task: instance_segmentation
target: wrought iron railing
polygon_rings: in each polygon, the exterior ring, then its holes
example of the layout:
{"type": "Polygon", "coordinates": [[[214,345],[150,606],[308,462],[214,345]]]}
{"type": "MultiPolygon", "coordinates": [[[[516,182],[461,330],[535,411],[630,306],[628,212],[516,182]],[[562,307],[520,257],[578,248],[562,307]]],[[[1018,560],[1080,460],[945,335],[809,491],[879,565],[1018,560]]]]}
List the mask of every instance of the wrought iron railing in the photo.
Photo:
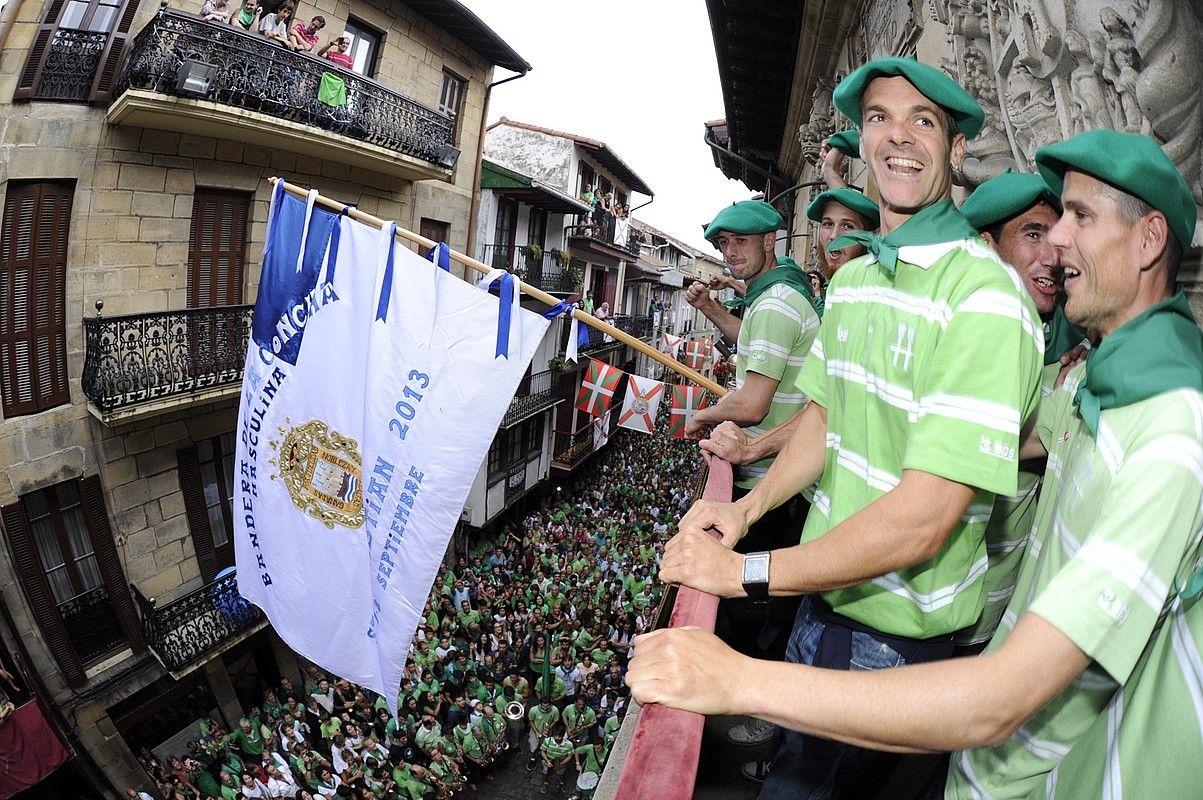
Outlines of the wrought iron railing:
{"type": "Polygon", "coordinates": [[[83,101],[88,99],[95,80],[96,71],[109,38],[109,33],[60,28],[55,32],[48,45],[48,50],[33,97],[42,100],[83,101]]]}
{"type": "Polygon", "coordinates": [[[557,250],[547,250],[538,258],[532,257],[523,252],[523,246],[513,245],[485,244],[481,248],[480,260],[491,267],[513,271],[521,277],[524,282],[549,293],[570,294],[580,290],[582,275],[580,270],[562,265],[557,250]]]}
{"type": "Polygon", "coordinates": [[[648,316],[617,315],[612,322],[615,327],[640,339],[647,338],[652,332],[652,318],[648,316]]]}
{"type": "Polygon", "coordinates": [[[186,394],[241,381],[251,322],[252,305],[241,305],[108,317],[84,318],[85,352],[83,387],[85,395],[96,407],[106,412],[159,398],[186,394]]]}
{"type": "Polygon", "coordinates": [[[531,375],[528,381],[524,380],[511,402],[502,423],[503,427],[509,427],[542,411],[555,405],[559,400],[562,392],[558,391],[567,377],[565,373],[548,370],[531,375]]]}
{"type": "Polygon", "coordinates": [[[633,235],[633,229],[628,228],[623,235],[616,236],[616,219],[611,216],[598,220],[595,211],[593,223],[586,222],[584,215],[578,215],[578,223],[567,227],[565,232],[571,237],[591,239],[599,243],[617,248],[635,256],[639,256],[639,246],[633,235]]]}
{"type": "Polygon", "coordinates": [[[325,59],[292,50],[273,41],[233,26],[207,22],[192,14],[165,8],[136,35],[115,87],[114,98],[131,88],[173,95],[183,94],[176,86],[182,64],[189,59],[215,68],[204,99],[328,130],[450,168],[459,152],[453,145],[453,123],[450,118],[364,76],[340,68],[325,59]],[[318,99],[319,87],[327,74],[344,82],[346,103],[330,105],[318,99]]]}
{"type": "Polygon", "coordinates": [[[101,585],[93,589],[75,596],[58,605],[58,611],[68,635],[81,662],[86,663],[112,650],[124,642],[124,636],[106,587],[101,585]]]}
{"type": "Polygon", "coordinates": [[[238,595],[236,575],[232,573],[218,578],[195,591],[160,607],[153,598],[147,598],[131,583],[131,589],[140,613],[144,638],[164,666],[170,671],[179,671],[232,638],[254,627],[265,618],[262,611],[238,595]]]}
{"type": "Polygon", "coordinates": [[[561,465],[574,466],[590,454],[593,450],[593,427],[590,425],[584,429],[573,434],[555,432],[555,446],[553,452],[553,461],[561,465]]]}

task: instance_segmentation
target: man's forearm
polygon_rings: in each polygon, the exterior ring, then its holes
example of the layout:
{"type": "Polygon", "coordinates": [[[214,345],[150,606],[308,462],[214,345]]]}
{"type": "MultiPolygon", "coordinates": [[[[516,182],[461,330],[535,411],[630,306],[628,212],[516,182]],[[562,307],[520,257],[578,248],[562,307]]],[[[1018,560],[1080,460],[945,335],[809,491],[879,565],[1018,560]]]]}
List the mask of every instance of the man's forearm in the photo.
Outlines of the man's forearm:
{"type": "Polygon", "coordinates": [[[818,479],[823,471],[825,459],[827,410],[813,401],[793,418],[794,425],[788,439],[764,477],[760,480],[752,491],[737,503],[749,509],[753,519],[758,519],[770,510],[782,504],[818,479]]]}
{"type": "Polygon", "coordinates": [[[751,458],[749,463],[776,456],[782,451],[793,436],[799,424],[801,416],[805,409],[803,408],[781,424],[764,432],[758,436],[751,438],[748,444],[748,451],[751,458]]]}

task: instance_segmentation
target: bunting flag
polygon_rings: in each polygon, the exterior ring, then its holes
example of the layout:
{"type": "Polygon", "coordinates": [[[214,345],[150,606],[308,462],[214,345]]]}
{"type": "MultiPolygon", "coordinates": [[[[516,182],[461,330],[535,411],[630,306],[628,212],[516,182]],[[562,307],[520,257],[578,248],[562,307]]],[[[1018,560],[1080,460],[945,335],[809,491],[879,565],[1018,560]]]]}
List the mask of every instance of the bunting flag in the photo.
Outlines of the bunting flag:
{"type": "Polygon", "coordinates": [[[685,339],[664,332],[662,339],[663,339],[663,348],[664,352],[669,353],[676,358],[685,339]]]}
{"type": "Polygon", "coordinates": [[[600,450],[608,441],[609,437],[611,411],[600,417],[593,420],[593,437],[594,451],[600,450]]]}
{"type": "Polygon", "coordinates": [[[709,360],[712,364],[717,358],[717,352],[714,346],[714,338],[707,336],[702,339],[702,351],[704,355],[704,360],[709,360]]]}
{"type": "Polygon", "coordinates": [[[653,432],[660,402],[663,396],[664,384],[658,381],[629,374],[627,390],[618,422],[619,426],[649,434],[653,432]]]}
{"type": "Polygon", "coordinates": [[[709,396],[703,387],[688,385],[673,385],[671,394],[670,437],[680,439],[695,439],[700,437],[686,435],[685,430],[686,423],[699,411],[709,406],[709,396]]]}
{"type": "Polygon", "coordinates": [[[703,342],[700,340],[692,340],[687,343],[686,347],[685,364],[692,369],[699,370],[703,368],[705,360],[708,356],[708,351],[703,348],[703,342]]]}
{"type": "Polygon", "coordinates": [[[591,357],[589,365],[576,398],[575,408],[596,417],[604,416],[609,410],[613,402],[615,393],[621,384],[622,370],[591,357]]]}
{"type": "Polygon", "coordinates": [[[298,654],[335,674],[383,695],[393,713],[408,650],[424,603],[491,438],[480,433],[498,428],[514,393],[550,322],[534,312],[508,306],[511,335],[499,335],[500,299],[461,280],[395,242],[395,224],[380,231],[287,195],[280,181],[271,200],[262,270],[245,364],[234,470],[235,545],[239,594],[261,608],[280,637],[298,654]]]}

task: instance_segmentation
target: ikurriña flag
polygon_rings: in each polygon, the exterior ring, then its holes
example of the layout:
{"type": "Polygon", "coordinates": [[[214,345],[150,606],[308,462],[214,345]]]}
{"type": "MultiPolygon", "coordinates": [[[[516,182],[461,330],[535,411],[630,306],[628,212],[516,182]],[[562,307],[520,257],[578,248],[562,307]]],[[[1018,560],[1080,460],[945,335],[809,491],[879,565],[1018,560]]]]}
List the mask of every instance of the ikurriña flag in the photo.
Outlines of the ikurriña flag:
{"type": "Polygon", "coordinates": [[[709,396],[703,387],[691,385],[672,385],[670,405],[671,411],[669,433],[671,438],[684,439],[695,439],[700,437],[686,435],[685,430],[686,423],[699,411],[709,406],[709,396]]]}
{"type": "Polygon", "coordinates": [[[665,384],[655,380],[634,375],[629,375],[627,389],[618,423],[622,427],[651,434],[654,430],[660,402],[663,397],[665,384]]]}
{"type": "Polygon", "coordinates": [[[702,369],[709,352],[701,340],[691,340],[686,344],[685,363],[689,368],[696,370],[702,369]]]}
{"type": "Polygon", "coordinates": [[[624,374],[619,368],[591,358],[590,362],[575,401],[575,408],[596,417],[600,417],[610,410],[614,400],[614,396],[621,384],[621,379],[624,374]]]}

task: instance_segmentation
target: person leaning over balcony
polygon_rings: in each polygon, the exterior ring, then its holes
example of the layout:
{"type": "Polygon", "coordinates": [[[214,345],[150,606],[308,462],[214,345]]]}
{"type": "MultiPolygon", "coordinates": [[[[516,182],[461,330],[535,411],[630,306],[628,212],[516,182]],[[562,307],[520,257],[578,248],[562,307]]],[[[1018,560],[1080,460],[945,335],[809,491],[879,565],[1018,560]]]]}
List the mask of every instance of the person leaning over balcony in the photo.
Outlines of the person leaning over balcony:
{"type": "MultiPolygon", "coordinates": [[[[733,277],[746,284],[739,302],[746,308],[742,322],[711,297],[708,286],[695,281],[687,293],[687,301],[713,322],[727,339],[739,341],[735,389],[715,405],[699,412],[686,425],[687,434],[695,435],[727,420],[741,426],[753,437],[791,417],[807,400],[794,386],[819,329],[819,317],[813,307],[806,276],[794,261],[775,257],[776,232],[784,225],[781,215],[769,203],[757,200],[738,202],[720,211],[703,234],[720,249],[733,277]]],[[[781,658],[784,653],[784,637],[796,608],[796,600],[767,602],[739,600],[722,604],[720,627],[739,650],[753,654],[781,658]]],[[[804,499],[791,500],[763,520],[740,545],[740,552],[766,551],[788,546],[796,541],[796,526],[805,516],[804,499]]],[[[735,497],[743,497],[753,489],[771,464],[771,459],[738,468],[735,497]]]]}
{"type": "Polygon", "coordinates": [[[288,22],[294,10],[292,3],[285,0],[275,11],[264,16],[259,23],[259,32],[267,38],[288,46],[289,40],[288,22]]]}
{"type": "Polygon", "coordinates": [[[228,22],[231,14],[231,9],[226,0],[204,0],[200,14],[204,20],[222,23],[228,22]]]}
{"type": "Polygon", "coordinates": [[[229,18],[229,24],[241,27],[245,30],[252,31],[257,30],[259,25],[262,12],[262,8],[259,5],[258,0],[243,0],[237,12],[232,14],[229,18]]]}
{"type": "Polygon", "coordinates": [[[318,32],[326,26],[325,18],[316,14],[308,25],[298,21],[293,26],[289,34],[288,41],[290,47],[296,51],[312,52],[317,46],[320,39],[318,32]]]}
{"type": "MultiPolygon", "coordinates": [[[[867,63],[840,83],[834,94],[837,107],[861,127],[861,152],[879,189],[881,233],[856,232],[834,240],[832,247],[864,243],[871,252],[842,266],[829,285],[824,323],[796,385],[811,398],[787,444],[755,489],[736,503],[698,502],[680,522],[680,532],[666,545],[660,578],[726,597],[748,594],[805,595],[794,625],[786,660],[837,670],[888,668],[949,657],[955,633],[977,620],[984,606],[984,524],[996,493],[1015,493],[1021,425],[1035,406],[1042,346],[1035,312],[1015,274],[988,249],[950,200],[952,169],[964,157],[967,136],[977,135],[985,116],[977,102],[945,74],[912,59],[888,58],[867,63]],[[765,556],[731,553],[752,522],[817,481],[800,544],[765,556]],[[706,532],[713,526],[721,534],[722,544],[706,532]]],[[[895,767],[895,755],[786,732],[760,797],[870,797],[884,784],[895,767]]]]}
{"type": "Polygon", "coordinates": [[[322,56],[341,67],[349,70],[353,68],[353,59],[347,52],[351,43],[349,35],[344,32],[320,48],[317,52],[317,56],[322,56]]]}

